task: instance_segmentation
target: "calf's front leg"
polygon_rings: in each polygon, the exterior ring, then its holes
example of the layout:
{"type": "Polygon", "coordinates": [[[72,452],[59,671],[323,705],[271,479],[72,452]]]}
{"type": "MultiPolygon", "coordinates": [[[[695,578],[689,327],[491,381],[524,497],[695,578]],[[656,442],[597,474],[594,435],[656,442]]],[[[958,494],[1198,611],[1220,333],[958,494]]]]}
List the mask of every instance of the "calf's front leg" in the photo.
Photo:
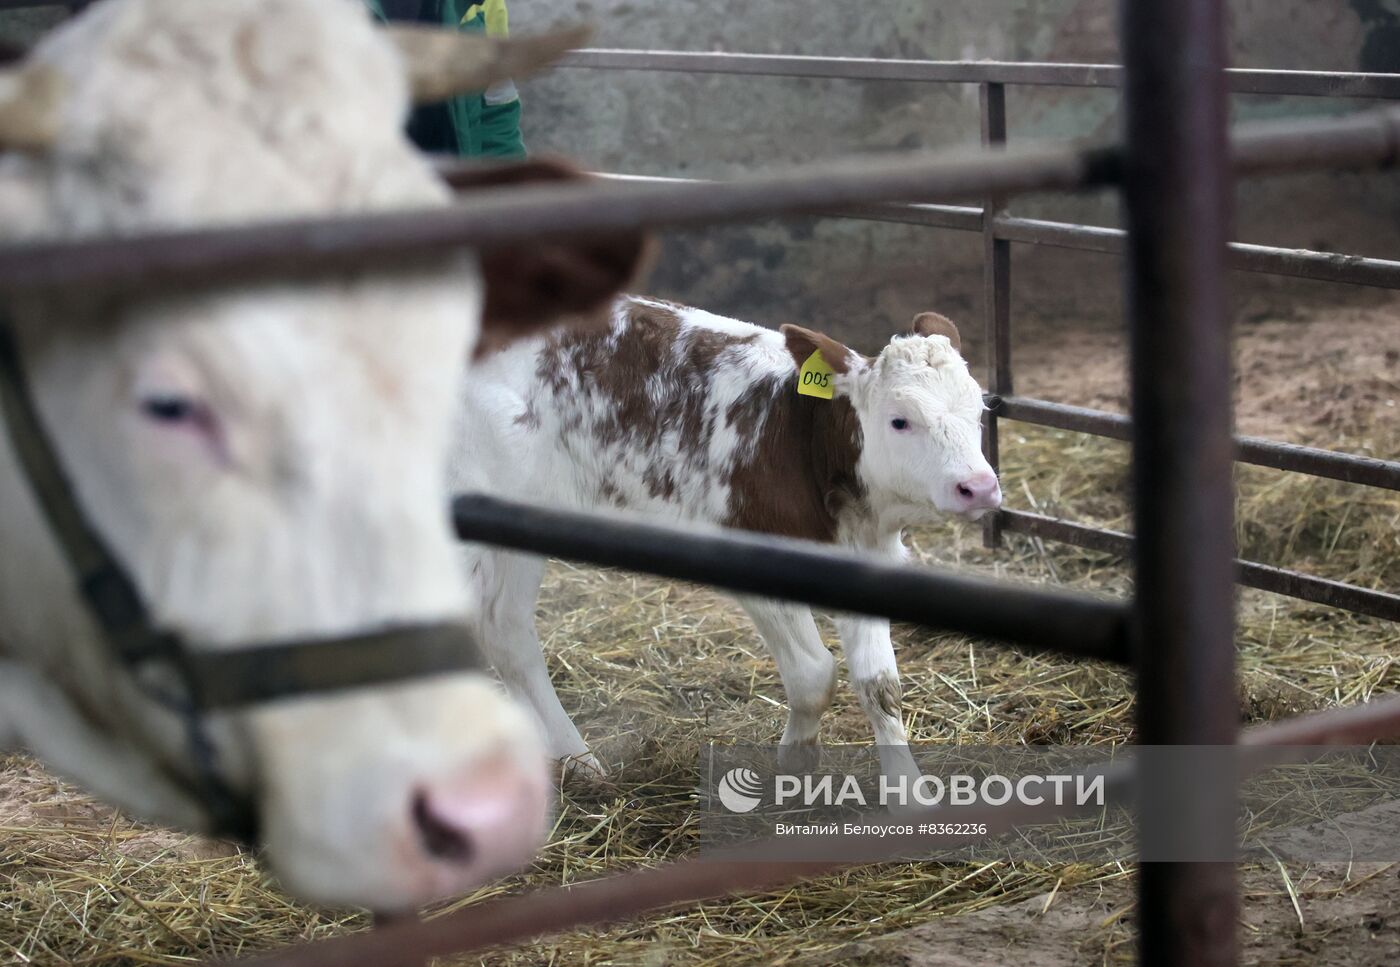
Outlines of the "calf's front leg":
{"type": "Polygon", "coordinates": [[[888,620],[843,614],[834,619],[846,658],[850,680],[861,705],[872,725],[883,772],[888,777],[906,776],[911,783],[920,773],[908,748],[907,736],[902,721],[902,692],[888,620]]]}
{"type": "Polygon", "coordinates": [[[835,661],[823,643],[810,609],[806,606],[755,598],[741,598],[740,603],[753,621],[775,661],[788,698],[789,718],[779,748],[779,765],[787,773],[798,774],[815,770],[819,757],[817,742],[820,719],[832,702],[836,679],[835,661]]]}

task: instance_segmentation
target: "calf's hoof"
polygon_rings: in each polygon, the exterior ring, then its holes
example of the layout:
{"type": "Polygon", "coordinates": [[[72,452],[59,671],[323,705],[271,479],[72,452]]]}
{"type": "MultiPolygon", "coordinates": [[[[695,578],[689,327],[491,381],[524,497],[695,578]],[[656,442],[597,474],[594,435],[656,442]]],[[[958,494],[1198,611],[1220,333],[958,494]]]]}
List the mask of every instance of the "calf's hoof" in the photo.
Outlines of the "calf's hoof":
{"type": "Polygon", "coordinates": [[[596,783],[608,781],[608,770],[592,752],[586,751],[578,754],[562,756],[559,760],[562,767],[565,780],[569,782],[596,783]]]}
{"type": "Polygon", "coordinates": [[[815,739],[783,744],[778,749],[778,766],[784,774],[794,775],[807,774],[815,771],[820,764],[820,748],[815,739]]]}

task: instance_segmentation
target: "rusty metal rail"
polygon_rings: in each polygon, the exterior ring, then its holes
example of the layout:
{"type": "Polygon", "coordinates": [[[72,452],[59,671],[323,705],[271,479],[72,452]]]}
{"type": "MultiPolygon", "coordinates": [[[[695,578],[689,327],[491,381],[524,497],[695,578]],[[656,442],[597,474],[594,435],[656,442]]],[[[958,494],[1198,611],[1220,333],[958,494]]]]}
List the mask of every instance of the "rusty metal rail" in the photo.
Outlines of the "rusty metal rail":
{"type": "MultiPolygon", "coordinates": [[[[945,61],[626,49],[588,49],[571,54],[560,66],[577,68],[864,81],[896,81],[926,83],[1005,84],[1020,86],[1055,86],[1117,89],[1123,85],[1123,68],[1119,65],[981,61],[945,61]]],[[[1226,76],[1230,92],[1244,94],[1400,99],[1400,75],[1373,73],[1227,69],[1226,76]]]]}
{"type": "MultiPolygon", "coordinates": [[[[1400,289],[1400,262],[1346,254],[1243,243],[1229,244],[1229,266],[1241,271],[1363,286],[1400,289]]],[[[1123,253],[1125,234],[1121,229],[1011,216],[998,212],[991,221],[994,239],[1115,255],[1123,253]]],[[[916,225],[979,233],[985,230],[983,209],[979,207],[929,204],[885,204],[818,213],[838,217],[916,225]]],[[[707,180],[600,172],[600,176],[610,180],[642,184],[718,183],[707,180]]]]}
{"type": "MultiPolygon", "coordinates": [[[[1400,623],[1400,596],[1385,591],[1365,588],[1256,562],[1235,559],[1236,581],[1242,585],[1400,623]]],[[[1123,557],[1132,557],[1134,537],[1124,532],[1087,525],[1022,511],[1006,511],[1001,517],[1002,527],[1007,531],[1065,543],[1123,557]]]]}
{"type": "Polygon", "coordinates": [[[873,615],[1005,641],[1033,653],[1055,652],[1077,658],[1129,663],[1126,602],[1042,588],[1023,587],[950,575],[831,550],[824,545],[734,533],[711,533],[594,515],[552,510],[481,495],[469,495],[454,501],[453,518],[459,538],[605,566],[614,566],[680,580],[707,584],[735,592],[799,601],[820,607],[873,615]]]}
{"type": "MultiPolygon", "coordinates": [[[[383,263],[416,261],[454,246],[499,247],[539,240],[662,227],[681,228],[773,217],[812,214],[895,201],[942,201],[1049,190],[1076,190],[1117,185],[1122,159],[1117,146],[1051,146],[997,151],[956,150],[813,163],[721,183],[618,184],[605,182],[494,190],[456,208],[319,218],[227,228],[153,233],[114,240],[43,242],[0,246],[0,294],[9,295],[78,284],[124,286],[187,284],[345,269],[372,260],[383,263]]],[[[1258,174],[1340,166],[1363,168],[1389,167],[1400,161],[1400,111],[1377,110],[1323,121],[1241,126],[1233,142],[1236,170],[1258,174]]]]}
{"type": "MultiPolygon", "coordinates": [[[[429,958],[524,942],[563,929],[625,921],[639,915],[705,899],[772,889],[849,865],[838,862],[805,863],[791,855],[791,843],[777,838],[750,844],[734,854],[689,858],[656,867],[489,901],[417,924],[402,923],[351,936],[317,942],[238,962],[244,967],[341,967],[348,964],[373,964],[377,967],[417,967],[429,958]]],[[[1400,697],[1392,697],[1345,709],[1327,710],[1248,730],[1241,737],[1241,745],[1258,748],[1365,745],[1400,733],[1400,697]]],[[[1066,808],[1048,804],[1011,811],[1006,807],[938,807],[928,810],[929,822],[988,822],[989,835],[1026,822],[1044,822],[1064,814],[1066,808]]],[[[924,845],[892,837],[876,843],[859,842],[859,857],[850,864],[875,862],[869,857],[904,856],[924,845]]],[[[1134,780],[1131,766],[1114,775],[1115,786],[1134,780]]]]}
{"type": "MultiPolygon", "coordinates": [[[[1400,462],[1303,446],[1247,436],[1235,436],[1237,462],[1392,490],[1400,490],[1400,462]]],[[[1110,412],[1022,397],[988,397],[989,411],[1000,417],[1023,422],[1126,441],[1132,440],[1132,424],[1128,417],[1110,412]]]]}

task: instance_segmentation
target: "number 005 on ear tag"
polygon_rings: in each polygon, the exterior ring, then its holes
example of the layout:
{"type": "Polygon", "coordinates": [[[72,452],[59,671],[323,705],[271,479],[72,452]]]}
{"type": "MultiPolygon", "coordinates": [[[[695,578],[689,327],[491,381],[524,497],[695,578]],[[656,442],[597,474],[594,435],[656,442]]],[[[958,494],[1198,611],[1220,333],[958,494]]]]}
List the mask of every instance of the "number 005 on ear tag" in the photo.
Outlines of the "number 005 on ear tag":
{"type": "Polygon", "coordinates": [[[809,356],[800,369],[798,390],[799,394],[822,398],[829,400],[833,398],[834,386],[834,371],[824,359],[820,350],[816,350],[809,356]]]}

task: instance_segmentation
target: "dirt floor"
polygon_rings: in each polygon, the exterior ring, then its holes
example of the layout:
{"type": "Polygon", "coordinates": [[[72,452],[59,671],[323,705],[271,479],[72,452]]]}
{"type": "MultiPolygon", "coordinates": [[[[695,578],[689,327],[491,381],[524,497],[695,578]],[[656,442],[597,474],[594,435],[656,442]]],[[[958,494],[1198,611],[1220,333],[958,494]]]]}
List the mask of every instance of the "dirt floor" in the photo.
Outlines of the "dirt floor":
{"type": "MultiPolygon", "coordinates": [[[[452,905],[658,862],[693,850],[697,752],[708,741],[773,741],[785,715],[777,676],[739,608],[707,589],[554,563],[541,600],[541,630],[563,700],[613,771],[609,783],[565,790],[555,835],[534,869],[452,905]]],[[[461,960],[491,964],[777,964],[1063,965],[1129,962],[1133,955],[1133,874],[1117,867],[909,864],[862,868],[763,896],[739,898],[461,960]]],[[[308,910],[285,899],[248,857],[217,844],[133,825],[20,758],[0,760],[0,963],[181,964],[211,951],[227,954],[360,927],[364,918],[308,910]]],[[[1393,458],[1400,452],[1400,300],[1367,296],[1336,308],[1269,299],[1245,306],[1237,332],[1241,432],[1393,458]]],[[[1133,739],[1130,677],[1115,668],[1013,654],[960,636],[897,628],[908,728],[917,742],[1112,744],[1133,739]]],[[[1400,689],[1400,633],[1394,625],[1255,592],[1243,592],[1239,611],[1240,695],[1249,724],[1400,689]]],[[[1291,866],[1243,867],[1245,960],[1254,964],[1387,964],[1400,962],[1400,867],[1291,866]]],[[[1246,555],[1376,587],[1400,588],[1400,495],[1242,467],[1237,537],[1246,555]]],[[[1003,434],[1004,474],[1009,506],[1126,527],[1126,446],[1010,423],[1003,434]]],[[[1123,339],[1112,327],[1043,324],[1017,335],[1018,392],[1111,409],[1124,409],[1123,339]]],[[[1128,593],[1129,577],[1117,558],[1015,537],[1001,551],[983,549],[978,528],[956,524],[911,534],[911,545],[923,563],[1022,580],[1128,593]]],[[[827,741],[869,742],[865,718],[843,684],[825,730],[827,741]]]]}

